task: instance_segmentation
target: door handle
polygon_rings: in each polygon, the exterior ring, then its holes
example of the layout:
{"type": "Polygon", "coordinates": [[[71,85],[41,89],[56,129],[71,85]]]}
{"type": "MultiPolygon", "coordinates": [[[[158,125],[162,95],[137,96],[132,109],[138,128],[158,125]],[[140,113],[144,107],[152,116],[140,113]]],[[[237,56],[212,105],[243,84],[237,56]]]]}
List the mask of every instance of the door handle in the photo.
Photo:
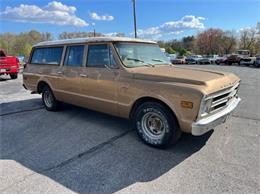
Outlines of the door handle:
{"type": "Polygon", "coordinates": [[[89,77],[85,74],[80,74],[80,77],[89,77]]]}
{"type": "Polygon", "coordinates": [[[57,74],[63,74],[63,72],[62,71],[58,71],[57,74]]]}

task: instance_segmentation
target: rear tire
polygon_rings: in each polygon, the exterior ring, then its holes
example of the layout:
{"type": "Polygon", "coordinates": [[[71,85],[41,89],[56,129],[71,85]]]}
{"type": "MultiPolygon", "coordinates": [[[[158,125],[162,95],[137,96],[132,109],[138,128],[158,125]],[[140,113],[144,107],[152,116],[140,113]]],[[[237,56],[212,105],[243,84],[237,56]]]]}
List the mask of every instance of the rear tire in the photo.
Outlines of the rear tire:
{"type": "Polygon", "coordinates": [[[181,135],[181,131],[176,118],[168,108],[161,104],[156,102],[146,102],[139,106],[136,110],[134,116],[134,122],[137,133],[144,143],[155,147],[164,148],[178,141],[181,135]]]}
{"type": "Polygon", "coordinates": [[[46,109],[46,110],[51,111],[57,111],[59,108],[59,103],[56,99],[52,91],[49,86],[45,85],[43,88],[42,93],[42,101],[46,109]]]}
{"type": "Polygon", "coordinates": [[[17,79],[18,78],[18,74],[16,73],[14,74],[10,74],[11,79],[17,79]]]}

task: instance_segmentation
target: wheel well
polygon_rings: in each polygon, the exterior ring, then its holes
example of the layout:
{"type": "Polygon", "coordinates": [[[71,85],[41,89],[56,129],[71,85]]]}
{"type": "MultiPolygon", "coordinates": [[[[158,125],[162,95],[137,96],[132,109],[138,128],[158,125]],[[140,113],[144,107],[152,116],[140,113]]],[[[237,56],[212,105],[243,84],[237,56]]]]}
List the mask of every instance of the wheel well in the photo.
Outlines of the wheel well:
{"type": "Polygon", "coordinates": [[[38,84],[37,89],[37,93],[41,94],[44,86],[49,86],[46,82],[42,81],[41,80],[38,84]]]}
{"type": "Polygon", "coordinates": [[[150,97],[143,97],[137,100],[136,101],[132,107],[130,114],[130,119],[133,119],[133,116],[137,108],[141,105],[146,102],[156,102],[161,104],[167,108],[172,114],[176,119],[178,123],[178,119],[176,115],[172,109],[164,102],[158,99],[150,97]]]}

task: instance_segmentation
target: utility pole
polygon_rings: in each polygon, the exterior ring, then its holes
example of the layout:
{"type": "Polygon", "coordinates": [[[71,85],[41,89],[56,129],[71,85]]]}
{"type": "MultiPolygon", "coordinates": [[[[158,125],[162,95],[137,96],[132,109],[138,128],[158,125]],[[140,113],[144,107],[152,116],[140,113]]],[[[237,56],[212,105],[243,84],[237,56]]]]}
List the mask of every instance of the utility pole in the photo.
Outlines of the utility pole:
{"type": "Polygon", "coordinates": [[[137,34],[136,23],[136,11],[135,0],[132,0],[133,5],[133,9],[134,23],[134,30],[135,38],[137,38],[137,34]]]}

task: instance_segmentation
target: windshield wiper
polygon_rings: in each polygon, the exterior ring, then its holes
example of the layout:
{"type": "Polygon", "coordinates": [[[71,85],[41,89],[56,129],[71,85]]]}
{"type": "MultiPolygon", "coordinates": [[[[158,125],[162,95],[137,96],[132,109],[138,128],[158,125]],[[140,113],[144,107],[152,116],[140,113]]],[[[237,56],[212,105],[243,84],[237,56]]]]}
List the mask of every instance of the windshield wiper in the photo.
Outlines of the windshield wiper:
{"type": "Polygon", "coordinates": [[[158,59],[152,59],[152,61],[161,62],[165,62],[165,61],[158,59]]]}
{"type": "Polygon", "coordinates": [[[137,58],[125,58],[128,60],[132,60],[138,62],[144,63],[145,65],[144,66],[150,67],[154,67],[154,65],[149,63],[137,58]]]}
{"type": "Polygon", "coordinates": [[[158,59],[152,59],[152,61],[160,62],[170,64],[169,62],[158,59]]]}

